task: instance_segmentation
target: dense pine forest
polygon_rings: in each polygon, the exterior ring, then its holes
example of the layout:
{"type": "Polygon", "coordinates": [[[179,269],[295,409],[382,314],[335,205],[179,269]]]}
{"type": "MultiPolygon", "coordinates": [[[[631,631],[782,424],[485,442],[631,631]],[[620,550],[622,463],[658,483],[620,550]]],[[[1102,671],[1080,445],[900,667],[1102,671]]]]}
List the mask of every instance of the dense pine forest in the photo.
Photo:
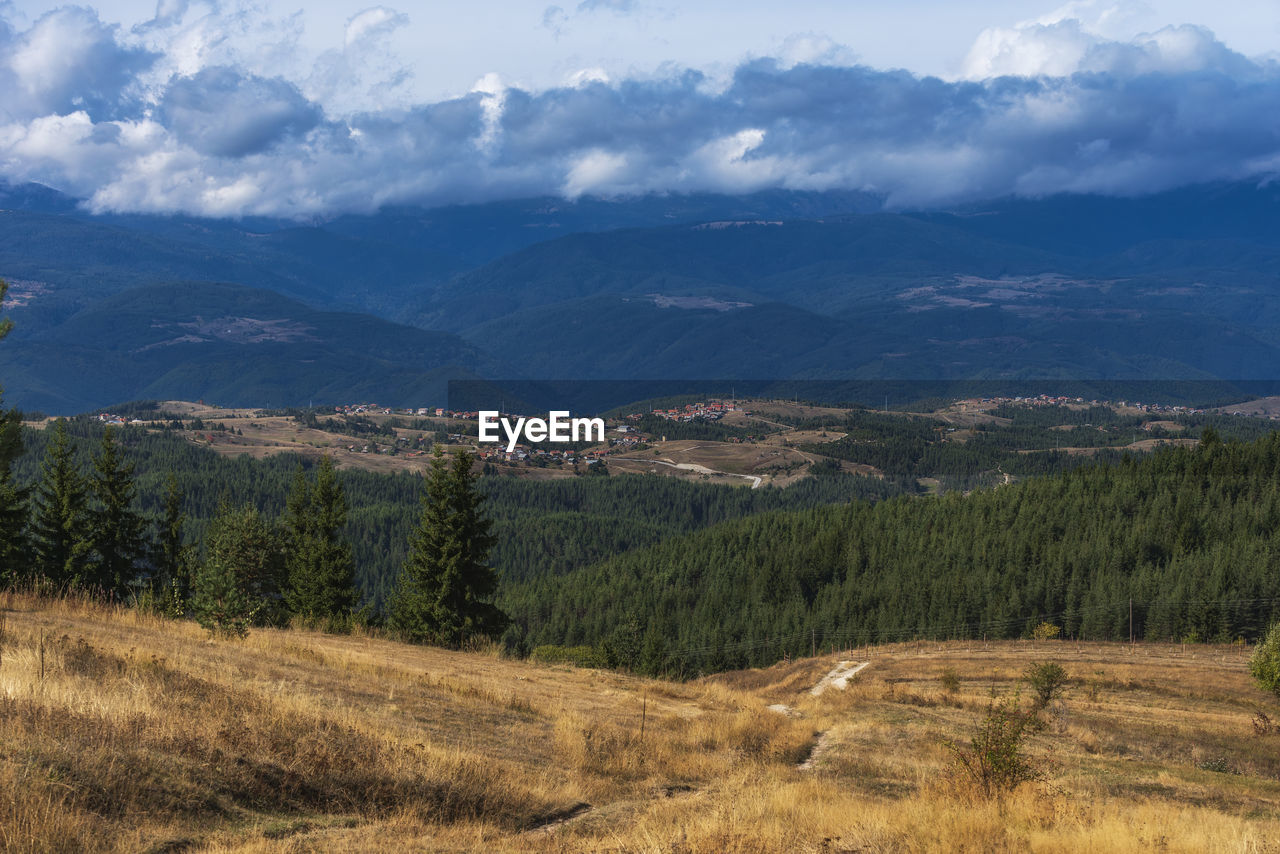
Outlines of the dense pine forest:
{"type": "MultiPolygon", "coordinates": [[[[829,471],[789,488],[751,490],[729,486],[690,483],[660,476],[585,477],[538,482],[497,475],[481,478],[488,513],[495,520],[492,562],[503,580],[515,581],[570,572],[622,552],[711,525],[762,512],[885,497],[898,491],[885,481],[829,471]]],[[[172,431],[127,427],[116,430],[121,446],[134,466],[139,509],[150,518],[161,518],[167,478],[172,474],[183,497],[186,539],[199,548],[221,501],[253,506],[269,519],[282,515],[300,462],[290,454],[255,460],[246,456],[228,458],[192,444],[172,431]]],[[[407,554],[410,531],[419,513],[420,477],[347,470],[340,473],[349,508],[345,534],[352,545],[358,583],[372,612],[381,613],[407,554]]],[[[75,418],[66,424],[78,469],[88,471],[104,430],[98,422],[75,418]]],[[[26,452],[13,464],[16,482],[34,485],[49,442],[49,431],[25,430],[26,452]]]]}
{"type": "Polygon", "coordinates": [[[503,600],[527,649],[546,645],[599,647],[637,668],[690,673],[765,664],[818,647],[917,638],[1005,638],[1026,636],[1042,621],[1059,627],[1064,637],[1119,640],[1134,637],[1155,640],[1252,640],[1280,615],[1280,434],[1248,443],[1223,442],[1210,430],[1201,449],[1166,448],[1145,459],[1084,466],[1071,472],[963,495],[924,499],[908,497],[754,516],[671,540],[561,577],[539,579],[508,588],[503,600]]]}
{"type": "MultiPolygon", "coordinates": [[[[500,580],[496,603],[513,618],[504,638],[509,650],[675,675],[766,663],[824,646],[925,637],[1019,637],[1046,621],[1070,638],[1123,639],[1136,638],[1203,640],[1253,639],[1280,611],[1280,440],[1264,420],[1203,416],[1185,420],[1183,435],[1204,433],[1201,449],[1167,448],[1141,459],[1114,448],[1091,458],[1044,450],[1045,442],[1082,431],[1103,448],[1131,440],[1139,424],[1105,409],[1050,413],[1020,410],[998,413],[1012,423],[975,425],[961,441],[943,441],[937,422],[863,411],[823,425],[849,434],[820,448],[831,457],[878,463],[885,478],[848,474],[833,461],[814,465],[812,475],[787,488],[718,486],[651,475],[580,476],[547,481],[492,474],[478,479],[495,544],[489,558],[500,580]],[[1010,461],[1032,461],[1019,474],[1049,473],[1010,485],[983,486],[1010,461]],[[937,474],[952,491],[939,497],[920,496],[917,475],[937,474]]],[[[226,457],[190,443],[173,429],[129,427],[114,431],[121,459],[133,466],[134,504],[161,543],[176,500],[184,517],[181,541],[199,563],[222,534],[210,522],[228,505],[254,509],[253,525],[287,525],[301,465],[295,456],[226,457]]],[[[351,470],[337,473],[348,509],[340,535],[350,546],[364,619],[379,620],[386,612],[420,512],[422,477],[351,470]]],[[[38,484],[54,430],[22,430],[23,451],[13,463],[13,482],[28,489],[38,484]]],[[[103,426],[87,418],[66,421],[71,467],[89,473],[102,444],[103,426]]]]}

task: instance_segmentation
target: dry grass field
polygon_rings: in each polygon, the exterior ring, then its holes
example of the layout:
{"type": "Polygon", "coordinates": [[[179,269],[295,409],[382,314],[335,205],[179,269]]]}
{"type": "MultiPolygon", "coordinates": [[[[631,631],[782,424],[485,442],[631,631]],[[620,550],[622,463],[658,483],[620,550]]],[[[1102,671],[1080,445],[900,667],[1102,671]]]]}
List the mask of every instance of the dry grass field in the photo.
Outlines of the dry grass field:
{"type": "Polygon", "coordinates": [[[1251,720],[1259,708],[1280,713],[1248,680],[1246,648],[1044,643],[901,644],[839,653],[834,657],[870,662],[846,690],[808,691],[836,663],[831,655],[681,684],[396,644],[382,639],[259,629],[243,641],[212,641],[196,625],[79,601],[0,593],[0,851],[533,851],[537,852],[1280,851],[1280,734],[1258,735],[1251,720]],[[1041,777],[996,800],[983,800],[956,772],[944,739],[966,745],[995,694],[1014,694],[1029,662],[1059,661],[1071,675],[1065,700],[1051,706],[1026,749],[1041,777]]]}

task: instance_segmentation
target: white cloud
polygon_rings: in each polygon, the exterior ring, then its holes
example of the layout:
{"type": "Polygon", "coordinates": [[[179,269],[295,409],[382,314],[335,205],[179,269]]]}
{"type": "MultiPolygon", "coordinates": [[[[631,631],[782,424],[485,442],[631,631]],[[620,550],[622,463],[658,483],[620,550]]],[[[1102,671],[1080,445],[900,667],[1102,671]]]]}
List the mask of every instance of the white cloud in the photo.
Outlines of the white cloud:
{"type": "Polygon", "coordinates": [[[981,80],[999,76],[1063,76],[1078,70],[1084,58],[1098,42],[1097,38],[1084,31],[1076,20],[1065,20],[1046,24],[1036,23],[1015,28],[989,28],[980,34],[964,60],[963,75],[966,79],[981,80]]]}
{"type": "Polygon", "coordinates": [[[345,47],[350,50],[353,45],[377,39],[409,24],[409,18],[405,14],[383,6],[376,6],[363,10],[350,18],[345,29],[345,47]]]}
{"type": "Polygon", "coordinates": [[[577,7],[578,12],[588,12],[607,11],[619,14],[628,14],[636,11],[640,4],[635,0],[582,0],[577,7]]]}
{"type": "Polygon", "coordinates": [[[569,198],[576,198],[588,193],[603,195],[634,190],[628,180],[628,162],[625,154],[596,149],[592,149],[575,158],[569,168],[563,187],[563,194],[569,198]]]}
{"type": "Polygon", "coordinates": [[[807,32],[792,34],[783,39],[773,54],[783,67],[791,67],[798,64],[814,64],[842,66],[855,64],[858,60],[857,55],[847,46],[839,44],[826,35],[819,33],[807,32]]]}
{"type": "Polygon", "coordinates": [[[122,45],[118,39],[118,28],[103,24],[92,10],[67,6],[43,15],[24,32],[8,35],[0,30],[0,108],[11,117],[31,117],[82,109],[97,117],[110,117],[137,95],[136,76],[154,62],[155,57],[144,50],[122,45]]]}
{"type": "Polygon", "coordinates": [[[490,73],[460,97],[429,103],[411,103],[403,85],[405,70],[388,47],[406,18],[388,7],[374,6],[351,17],[320,62],[303,62],[293,48],[299,20],[222,14],[195,1],[162,3],[149,27],[130,33],[105,25],[88,9],[65,8],[26,25],[0,27],[0,179],[40,181],[79,195],[95,210],[308,217],[399,204],[434,204],[542,194],[622,194],[661,191],[743,192],[767,187],[875,189],[896,206],[929,205],[1007,194],[1060,192],[1143,193],[1195,182],[1268,174],[1280,168],[1280,67],[1231,52],[1202,27],[1175,27],[1117,41],[1106,38],[1107,7],[1092,3],[1093,22],[1055,16],[984,34],[971,52],[970,79],[950,81],[858,66],[845,50],[822,35],[796,35],[780,43],[777,58],[748,60],[717,78],[676,66],[648,76],[619,76],[587,64],[564,72],[564,85],[536,91],[490,73]]]}

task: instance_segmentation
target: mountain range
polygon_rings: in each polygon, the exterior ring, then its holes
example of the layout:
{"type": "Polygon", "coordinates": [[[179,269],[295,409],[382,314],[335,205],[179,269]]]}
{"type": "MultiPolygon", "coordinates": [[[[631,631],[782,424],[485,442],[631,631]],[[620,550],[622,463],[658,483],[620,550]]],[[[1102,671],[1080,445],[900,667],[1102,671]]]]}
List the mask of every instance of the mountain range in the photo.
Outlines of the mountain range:
{"type": "Polygon", "coordinates": [[[746,196],[652,196],[629,199],[533,199],[436,209],[399,209],[306,223],[89,213],[73,199],[39,185],[0,186],[0,276],[11,284],[5,308],[16,328],[0,347],[0,375],[9,405],[60,413],[90,410],[132,398],[202,398],[226,405],[282,406],[372,400],[391,405],[439,405],[448,378],[842,378],[1273,379],[1280,353],[1280,192],[1273,185],[1222,184],[1133,199],[1075,196],[998,200],[946,211],[886,211],[871,194],[773,191],[746,196]]]}

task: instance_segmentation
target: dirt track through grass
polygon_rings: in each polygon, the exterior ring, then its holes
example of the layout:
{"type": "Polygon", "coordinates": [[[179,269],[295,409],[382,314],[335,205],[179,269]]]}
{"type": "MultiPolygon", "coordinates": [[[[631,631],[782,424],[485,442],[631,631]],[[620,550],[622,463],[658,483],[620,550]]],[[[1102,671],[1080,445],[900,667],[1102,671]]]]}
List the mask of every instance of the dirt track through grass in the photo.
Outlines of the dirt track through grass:
{"type": "Polygon", "coordinates": [[[245,642],[213,642],[195,626],[82,603],[0,594],[7,626],[0,650],[0,849],[23,851],[577,851],[788,852],[873,851],[1269,851],[1280,836],[1280,737],[1256,737],[1249,720],[1266,698],[1251,687],[1245,668],[1248,650],[1239,648],[1049,643],[902,644],[841,653],[676,685],[605,672],[412,647],[377,638],[255,630],[245,642]],[[1068,697],[1028,746],[1046,779],[1019,789],[1000,804],[977,801],[950,786],[944,739],[966,740],[995,695],[1015,694],[1028,663],[1057,660],[1070,672],[1068,697]],[[872,662],[844,690],[810,691],[827,676],[837,678],[856,660],[872,662]],[[770,711],[769,704],[785,704],[795,716],[770,711]]]}

